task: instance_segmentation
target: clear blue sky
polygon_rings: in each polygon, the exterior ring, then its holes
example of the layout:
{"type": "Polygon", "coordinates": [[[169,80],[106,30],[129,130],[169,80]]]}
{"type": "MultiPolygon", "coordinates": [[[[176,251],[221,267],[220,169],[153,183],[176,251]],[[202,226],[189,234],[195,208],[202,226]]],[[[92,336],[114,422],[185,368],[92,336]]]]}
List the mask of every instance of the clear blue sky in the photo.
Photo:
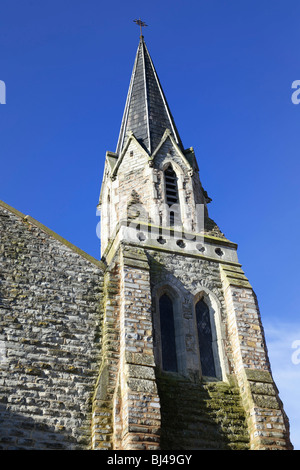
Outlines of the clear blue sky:
{"type": "Polygon", "coordinates": [[[105,152],[115,150],[128,87],[139,37],[139,30],[132,20],[140,16],[148,25],[144,35],[185,147],[195,147],[202,182],[212,200],[210,212],[227,237],[239,245],[239,259],[257,294],[265,327],[274,376],[291,422],[292,438],[295,448],[300,449],[300,413],[298,401],[300,386],[300,364],[292,363],[292,342],[300,340],[299,249],[299,205],[300,105],[291,103],[292,81],[300,80],[299,29],[300,0],[168,0],[103,2],[98,0],[2,0],[0,19],[0,79],[6,83],[6,105],[0,105],[1,200],[30,215],[95,257],[99,257],[99,241],[96,235],[96,210],[102,178],[105,152]]]}

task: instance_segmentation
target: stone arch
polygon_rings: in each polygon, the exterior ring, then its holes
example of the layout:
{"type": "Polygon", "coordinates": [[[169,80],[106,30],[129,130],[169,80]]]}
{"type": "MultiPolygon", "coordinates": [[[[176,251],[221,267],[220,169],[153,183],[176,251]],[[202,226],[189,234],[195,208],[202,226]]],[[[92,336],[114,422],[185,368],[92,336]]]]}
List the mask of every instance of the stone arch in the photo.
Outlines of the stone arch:
{"type": "Polygon", "coordinates": [[[169,166],[172,166],[179,179],[180,182],[181,180],[181,179],[184,175],[184,171],[180,165],[170,156],[169,157],[167,156],[161,163],[159,166],[159,168],[161,171],[165,171],[169,166]]]}

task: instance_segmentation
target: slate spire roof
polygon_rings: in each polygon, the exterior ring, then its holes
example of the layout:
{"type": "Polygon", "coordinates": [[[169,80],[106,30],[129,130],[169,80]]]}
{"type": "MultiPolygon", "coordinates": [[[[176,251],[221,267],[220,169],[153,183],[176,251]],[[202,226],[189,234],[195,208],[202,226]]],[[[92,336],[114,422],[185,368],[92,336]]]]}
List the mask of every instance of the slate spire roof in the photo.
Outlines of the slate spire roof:
{"type": "Polygon", "coordinates": [[[177,130],[163,91],[157,74],[143,37],[141,36],[136,55],[130,83],[124,112],[117,146],[116,153],[120,155],[130,133],[132,132],[136,138],[149,154],[151,155],[159,143],[166,129],[169,129],[178,145],[183,148],[181,140],[177,130]]]}

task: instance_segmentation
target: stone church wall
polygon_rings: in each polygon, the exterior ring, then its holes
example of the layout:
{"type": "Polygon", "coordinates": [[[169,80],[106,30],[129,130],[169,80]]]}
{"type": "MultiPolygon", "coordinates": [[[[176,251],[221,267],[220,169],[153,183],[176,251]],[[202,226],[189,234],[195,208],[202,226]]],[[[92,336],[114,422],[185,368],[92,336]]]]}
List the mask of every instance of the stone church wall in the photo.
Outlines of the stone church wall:
{"type": "Polygon", "coordinates": [[[92,397],[99,368],[101,349],[101,328],[100,304],[103,280],[102,265],[32,219],[0,203],[0,228],[1,232],[0,253],[0,449],[81,449],[90,447],[92,397]]]}

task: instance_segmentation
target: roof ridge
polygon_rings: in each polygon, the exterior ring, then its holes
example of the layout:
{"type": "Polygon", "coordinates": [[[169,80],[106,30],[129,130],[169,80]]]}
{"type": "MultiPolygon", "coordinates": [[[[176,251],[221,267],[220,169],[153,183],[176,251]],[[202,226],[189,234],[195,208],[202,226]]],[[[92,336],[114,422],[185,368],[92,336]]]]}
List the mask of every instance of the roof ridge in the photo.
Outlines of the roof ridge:
{"type": "Polygon", "coordinates": [[[143,36],[141,36],[142,50],[143,61],[144,69],[144,79],[145,97],[146,111],[147,129],[149,145],[149,152],[151,155],[151,143],[150,124],[149,116],[148,97],[148,89],[147,85],[146,68],[145,55],[145,51],[148,52],[147,49],[143,36]]]}
{"type": "Polygon", "coordinates": [[[150,54],[146,44],[144,40],[144,45],[149,58],[150,62],[156,81],[158,87],[164,104],[165,109],[166,109],[170,124],[171,124],[171,129],[170,129],[173,134],[175,138],[176,143],[182,147],[183,149],[183,146],[177,129],[171,112],[165,95],[160,81],[157,72],[150,54]]]}

